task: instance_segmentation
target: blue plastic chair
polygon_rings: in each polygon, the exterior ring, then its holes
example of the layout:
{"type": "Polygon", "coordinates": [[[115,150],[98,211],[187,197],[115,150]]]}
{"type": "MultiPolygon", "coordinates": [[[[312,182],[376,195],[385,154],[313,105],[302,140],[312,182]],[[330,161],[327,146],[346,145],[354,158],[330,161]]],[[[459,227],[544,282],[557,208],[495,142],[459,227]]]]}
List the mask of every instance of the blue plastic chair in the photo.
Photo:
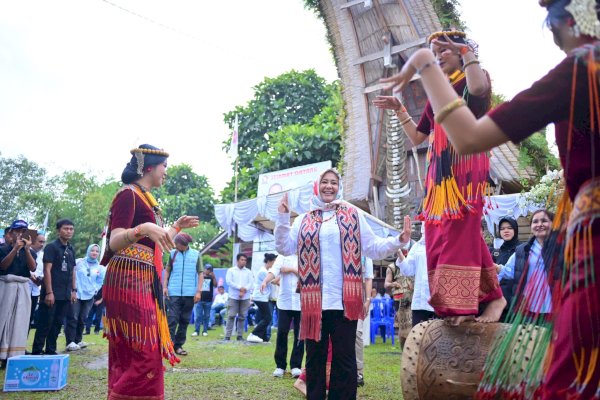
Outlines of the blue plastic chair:
{"type": "Polygon", "coordinates": [[[390,299],[372,299],[372,306],[370,328],[370,339],[372,344],[375,344],[377,333],[379,332],[385,344],[387,337],[390,337],[393,345],[395,344],[394,319],[393,301],[390,299]]]}

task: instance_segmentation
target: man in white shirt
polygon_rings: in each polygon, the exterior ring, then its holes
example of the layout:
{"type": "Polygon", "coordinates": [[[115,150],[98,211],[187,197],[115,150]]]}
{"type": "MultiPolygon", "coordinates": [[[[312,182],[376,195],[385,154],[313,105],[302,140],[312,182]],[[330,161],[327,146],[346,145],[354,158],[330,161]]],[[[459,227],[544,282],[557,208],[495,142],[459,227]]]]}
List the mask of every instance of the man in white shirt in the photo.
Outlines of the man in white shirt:
{"type": "Polygon", "coordinates": [[[216,312],[221,316],[221,320],[220,324],[224,324],[224,317],[229,298],[227,293],[225,291],[223,286],[218,286],[217,290],[217,294],[214,298],[211,308],[210,314],[209,325],[212,327],[215,323],[216,312]]]}
{"type": "Polygon", "coordinates": [[[398,257],[396,261],[396,265],[404,276],[415,276],[414,290],[411,305],[412,315],[412,323],[413,327],[419,323],[430,319],[435,318],[434,310],[429,303],[430,293],[428,279],[424,228],[421,239],[413,245],[406,258],[405,258],[400,250],[398,253],[398,257]]]}
{"type": "Polygon", "coordinates": [[[302,360],[304,356],[304,342],[298,340],[301,314],[300,299],[300,295],[297,291],[298,275],[298,262],[297,255],[285,256],[279,255],[274,264],[261,285],[261,292],[272,281],[280,276],[280,291],[277,299],[278,317],[278,325],[276,347],[274,357],[276,365],[276,369],[273,373],[273,377],[283,377],[287,366],[288,337],[291,325],[293,322],[294,338],[290,360],[291,375],[296,379],[301,373],[302,360]]]}
{"type": "Polygon", "coordinates": [[[43,281],[43,257],[44,251],[43,251],[46,241],[46,237],[42,234],[38,234],[38,235],[31,247],[37,253],[36,262],[37,266],[35,271],[31,273],[30,281],[28,282],[31,290],[31,308],[29,330],[31,327],[34,322],[35,311],[37,307],[41,289],[40,286],[43,281]]]}
{"type": "Polygon", "coordinates": [[[236,256],[237,266],[229,268],[226,275],[226,282],[228,286],[229,293],[228,306],[228,318],[224,340],[229,342],[233,329],[233,325],[237,315],[237,341],[243,340],[244,326],[250,304],[250,297],[252,293],[253,285],[253,274],[250,270],[246,268],[247,261],[247,257],[241,253],[236,256]]]}

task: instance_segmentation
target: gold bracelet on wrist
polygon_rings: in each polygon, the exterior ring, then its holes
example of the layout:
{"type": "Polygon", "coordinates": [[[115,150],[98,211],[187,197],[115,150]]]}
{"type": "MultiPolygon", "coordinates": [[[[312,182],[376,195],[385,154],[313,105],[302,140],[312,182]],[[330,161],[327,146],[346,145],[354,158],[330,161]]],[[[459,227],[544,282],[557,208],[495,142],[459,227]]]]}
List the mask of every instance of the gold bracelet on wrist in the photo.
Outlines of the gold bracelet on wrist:
{"type": "Polygon", "coordinates": [[[469,61],[464,64],[462,69],[464,70],[462,71],[466,70],[467,67],[471,65],[478,64],[480,64],[480,61],[476,59],[469,61]]]}
{"type": "Polygon", "coordinates": [[[135,242],[133,241],[129,238],[129,229],[126,229],[125,234],[125,238],[126,240],[129,244],[133,244],[135,242]]]}
{"type": "Polygon", "coordinates": [[[412,117],[411,116],[407,116],[409,117],[404,120],[400,122],[400,126],[404,126],[405,125],[411,121],[412,121],[412,117]]]}
{"type": "Polygon", "coordinates": [[[434,120],[437,125],[441,124],[444,119],[452,112],[460,107],[465,106],[466,102],[461,98],[457,98],[446,105],[435,115],[434,120]]]}

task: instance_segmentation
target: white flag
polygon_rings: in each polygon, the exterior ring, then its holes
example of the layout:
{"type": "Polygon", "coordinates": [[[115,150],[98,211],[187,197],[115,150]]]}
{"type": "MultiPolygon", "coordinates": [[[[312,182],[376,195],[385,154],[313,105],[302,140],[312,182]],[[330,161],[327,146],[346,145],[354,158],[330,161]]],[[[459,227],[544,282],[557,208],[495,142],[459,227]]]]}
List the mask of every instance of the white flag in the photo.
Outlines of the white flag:
{"type": "Polygon", "coordinates": [[[234,128],[232,136],[231,144],[230,149],[230,155],[234,160],[237,159],[238,155],[238,130],[239,126],[238,121],[238,116],[236,115],[234,123],[234,128]]]}
{"type": "Polygon", "coordinates": [[[41,232],[42,234],[46,235],[46,233],[48,225],[49,211],[46,212],[45,218],[43,222],[43,226],[41,232]]]}

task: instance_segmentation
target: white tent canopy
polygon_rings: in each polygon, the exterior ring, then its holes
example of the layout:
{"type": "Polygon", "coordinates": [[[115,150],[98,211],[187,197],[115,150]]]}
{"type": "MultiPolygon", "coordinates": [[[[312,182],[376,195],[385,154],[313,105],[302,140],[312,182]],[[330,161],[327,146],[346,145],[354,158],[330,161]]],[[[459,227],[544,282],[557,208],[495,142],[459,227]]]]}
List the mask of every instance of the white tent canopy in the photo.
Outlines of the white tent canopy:
{"type": "MultiPolygon", "coordinates": [[[[215,216],[220,225],[231,236],[237,223],[237,236],[245,241],[275,241],[272,233],[277,213],[278,204],[284,192],[282,192],[234,203],[222,204],[215,205],[215,216]]],[[[293,217],[309,211],[313,188],[311,183],[301,187],[287,191],[289,204],[293,217]]],[[[364,216],[375,234],[381,237],[395,236],[399,234],[399,231],[358,208],[357,208],[364,216]]]]}

